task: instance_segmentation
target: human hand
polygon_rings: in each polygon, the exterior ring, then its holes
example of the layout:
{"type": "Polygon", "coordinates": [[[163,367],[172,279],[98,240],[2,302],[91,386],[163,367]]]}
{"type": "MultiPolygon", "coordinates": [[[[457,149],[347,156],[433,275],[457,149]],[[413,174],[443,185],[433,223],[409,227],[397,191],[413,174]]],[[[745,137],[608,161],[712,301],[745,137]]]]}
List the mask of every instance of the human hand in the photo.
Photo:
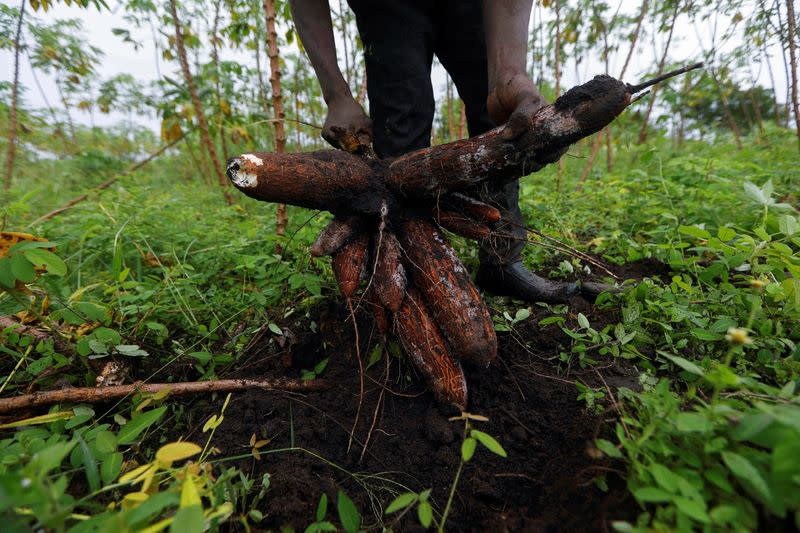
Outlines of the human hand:
{"type": "Polygon", "coordinates": [[[331,100],[328,109],[328,114],[322,130],[322,137],[334,147],[352,153],[369,151],[372,140],[372,121],[365,115],[363,108],[349,95],[340,99],[331,100]]]}
{"type": "Polygon", "coordinates": [[[515,140],[528,130],[531,118],[541,107],[546,106],[546,102],[530,79],[525,74],[517,74],[500,80],[490,88],[487,105],[490,118],[496,124],[506,124],[500,136],[507,141],[515,140]]]}

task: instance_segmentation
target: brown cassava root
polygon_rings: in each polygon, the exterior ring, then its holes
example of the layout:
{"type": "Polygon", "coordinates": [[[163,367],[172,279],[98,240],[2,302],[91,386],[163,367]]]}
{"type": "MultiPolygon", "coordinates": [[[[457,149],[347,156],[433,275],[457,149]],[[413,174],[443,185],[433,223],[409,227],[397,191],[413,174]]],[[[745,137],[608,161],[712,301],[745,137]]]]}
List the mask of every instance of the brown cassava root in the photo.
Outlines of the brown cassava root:
{"type": "Polygon", "coordinates": [[[392,160],[378,160],[370,150],[339,151],[329,150],[299,154],[253,153],[229,159],[227,174],[237,189],[257,200],[331,211],[336,217],[312,248],[313,256],[333,254],[333,270],[342,293],[350,302],[366,272],[371,272],[365,300],[382,335],[387,333],[389,324],[439,400],[466,408],[467,388],[458,358],[485,367],[497,357],[497,341],[491,317],[472,280],[438,226],[472,239],[487,238],[501,219],[500,210],[470,197],[468,193],[486,182],[501,184],[522,177],[558,160],[572,144],[603,129],[631,104],[635,93],[672,76],[700,67],[694,65],[635,86],[603,75],[564,93],[554,104],[545,106],[530,117],[527,131],[511,142],[503,140],[502,127],[472,138],[418,150],[392,160]]]}

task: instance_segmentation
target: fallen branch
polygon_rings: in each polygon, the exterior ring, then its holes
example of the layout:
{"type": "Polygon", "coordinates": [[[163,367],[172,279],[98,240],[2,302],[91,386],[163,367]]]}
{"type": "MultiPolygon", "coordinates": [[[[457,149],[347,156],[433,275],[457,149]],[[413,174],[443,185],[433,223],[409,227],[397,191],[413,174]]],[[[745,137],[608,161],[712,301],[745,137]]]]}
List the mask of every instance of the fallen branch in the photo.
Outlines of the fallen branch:
{"type": "Polygon", "coordinates": [[[0,330],[8,328],[14,328],[14,332],[23,335],[27,335],[32,337],[38,342],[45,341],[49,339],[53,340],[55,349],[60,353],[66,355],[71,355],[74,351],[70,345],[55,332],[51,335],[33,326],[23,324],[7,316],[0,316],[0,330]]]}
{"type": "Polygon", "coordinates": [[[38,392],[0,400],[0,415],[20,410],[52,405],[60,403],[100,403],[138,393],[156,393],[168,390],[171,396],[176,396],[216,392],[235,392],[255,389],[290,392],[314,392],[330,389],[329,385],[321,380],[304,381],[284,378],[258,380],[250,379],[233,379],[197,382],[144,384],[139,382],[133,384],[104,387],[86,387],[38,392]]]}

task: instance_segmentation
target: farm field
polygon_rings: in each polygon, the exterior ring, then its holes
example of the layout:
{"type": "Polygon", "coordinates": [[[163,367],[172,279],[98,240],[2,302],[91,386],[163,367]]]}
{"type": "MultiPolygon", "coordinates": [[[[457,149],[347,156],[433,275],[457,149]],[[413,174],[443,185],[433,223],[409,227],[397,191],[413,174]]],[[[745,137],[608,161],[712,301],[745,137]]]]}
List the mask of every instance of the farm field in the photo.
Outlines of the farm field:
{"type": "MultiPolygon", "coordinates": [[[[793,531],[800,528],[800,153],[790,106],[712,63],[651,93],[661,108],[637,101],[599,135],[580,140],[557,162],[521,179],[520,205],[528,234],[524,265],[546,279],[604,283],[617,288],[591,300],[575,294],[565,303],[527,302],[481,290],[498,340],[497,359],[487,368],[463,362],[469,397],[463,410],[441,401],[393,333],[383,334],[368,298],[342,299],[329,257],[312,258],[309,251],[332,214],[288,205],[284,227],[277,205],[251,199],[219,180],[212,160],[274,148],[273,100],[262,109],[254,72],[223,59],[222,89],[206,46],[191,32],[187,40],[207,117],[216,156],[211,156],[184,82],[173,80],[134,103],[160,119],[161,132],[133,123],[96,127],[24,102],[11,111],[9,79],[0,83],[0,147],[6,155],[15,130],[13,170],[0,204],[0,501],[5,531],[618,531],[793,531]],[[129,393],[35,404],[37,394],[132,385],[129,393]],[[724,113],[710,75],[713,71],[729,86],[724,113]],[[221,389],[183,394],[180,387],[190,383],[217,384],[221,389]],[[243,380],[261,380],[263,387],[242,387],[243,380]],[[234,98],[252,102],[244,112],[234,98]],[[158,391],[136,388],[164,383],[158,391]]],[[[326,149],[314,125],[323,121],[325,108],[306,58],[291,47],[289,7],[277,2],[287,115],[286,152],[326,149]]],[[[457,96],[449,81],[432,131],[435,146],[465,136],[457,96]]],[[[261,7],[222,4],[226,46],[242,48],[265,33],[264,22],[236,34],[237,16],[262,16],[261,7]]],[[[33,59],[58,33],[33,10],[25,30],[33,59]]],[[[444,232],[471,277],[479,270],[478,248],[474,240],[444,232]]],[[[354,88],[360,66],[354,20],[337,10],[333,21],[351,47],[354,88]]],[[[124,79],[85,105],[134,106],[120,96],[135,83],[124,79]]],[[[70,43],[91,68],[78,75],[89,80],[101,68],[85,55],[91,36],[70,43]]],[[[3,5],[2,31],[14,31],[19,12],[3,5]]],[[[656,1],[651,16],[669,19],[679,7],[656,1]]],[[[79,116],[77,89],[59,102],[79,116]]],[[[79,25],[61,24],[65,35],[83,35],[79,25]]],[[[546,79],[543,91],[550,101],[559,91],[546,79]]],[[[155,6],[170,33],[170,10],[155,6]]],[[[670,69],[656,67],[635,77],[645,79],[670,69]]],[[[181,15],[200,20],[199,3],[181,15]]]]}

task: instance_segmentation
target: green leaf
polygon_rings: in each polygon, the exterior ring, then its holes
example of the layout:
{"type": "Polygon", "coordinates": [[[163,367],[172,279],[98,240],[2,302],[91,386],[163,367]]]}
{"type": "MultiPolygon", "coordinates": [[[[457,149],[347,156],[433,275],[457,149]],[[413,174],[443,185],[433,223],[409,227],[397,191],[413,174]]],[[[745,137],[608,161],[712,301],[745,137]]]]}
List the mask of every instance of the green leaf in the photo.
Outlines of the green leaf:
{"type": "Polygon", "coordinates": [[[72,307],[75,311],[87,320],[103,323],[107,318],[107,308],[92,302],[75,302],[72,307]]]}
{"type": "Polygon", "coordinates": [[[337,508],[340,522],[342,526],[347,533],[356,533],[360,527],[361,521],[360,515],[355,505],[349,497],[344,492],[340,491],[338,493],[337,508]]]}
{"type": "Polygon", "coordinates": [[[710,519],[712,520],[714,524],[724,524],[733,523],[739,517],[739,510],[734,505],[718,505],[711,510],[709,514],[710,519]]]}
{"type": "Polygon", "coordinates": [[[670,354],[664,351],[658,350],[657,353],[666,358],[678,366],[687,371],[691,373],[702,377],[705,373],[702,368],[682,357],[675,355],[670,354]]]}
{"type": "Polygon", "coordinates": [[[722,452],[722,458],[724,463],[737,478],[747,487],[751,487],[766,503],[772,500],[772,494],[767,483],[759,470],[747,459],[741,455],[731,452],[722,452]]]}
{"type": "Polygon", "coordinates": [[[726,242],[731,240],[735,238],[736,234],[735,230],[729,227],[720,227],[717,235],[720,241],[726,242]]]}
{"type": "Polygon", "coordinates": [[[461,451],[462,458],[464,462],[469,462],[473,456],[476,449],[477,444],[477,440],[472,437],[468,437],[462,442],[461,451]]]}
{"type": "Polygon", "coordinates": [[[384,514],[391,514],[406,508],[407,507],[417,501],[418,497],[416,493],[411,492],[407,492],[400,495],[392,501],[386,509],[384,514]]]}
{"type": "Polygon", "coordinates": [[[724,339],[724,336],[718,333],[698,328],[693,328],[690,330],[693,336],[701,340],[708,341],[716,341],[724,339]]]}
{"type": "Polygon", "coordinates": [[[176,506],[179,502],[179,495],[174,492],[169,492],[165,491],[153,495],[140,505],[128,512],[126,523],[133,530],[139,530],[144,528],[145,522],[161,514],[163,510],[169,507],[176,506]]]}
{"type": "Polygon", "coordinates": [[[691,518],[702,523],[708,523],[710,520],[707,511],[705,502],[702,500],[693,500],[682,497],[677,497],[672,500],[680,512],[682,512],[691,518]]]}
{"type": "Polygon", "coordinates": [[[170,533],[198,532],[204,530],[204,517],[202,505],[192,505],[190,506],[180,507],[175,515],[170,527],[170,533]]]}
{"type": "Polygon", "coordinates": [[[591,326],[586,316],[582,313],[578,313],[577,319],[579,326],[583,329],[587,329],[591,326]]]}
{"type": "Polygon", "coordinates": [[[675,415],[674,421],[678,430],[682,432],[710,432],[713,428],[713,423],[705,416],[701,413],[689,412],[682,412],[675,415]]]}
{"type": "Polygon", "coordinates": [[[31,461],[37,474],[45,474],[59,466],[63,460],[72,450],[77,443],[77,440],[71,440],[73,441],[57,443],[46,447],[34,455],[31,461]]]}
{"type": "Polygon", "coordinates": [[[316,511],[316,521],[319,522],[323,521],[325,519],[327,512],[328,499],[326,494],[324,492],[320,498],[316,511]]]}
{"type": "Polygon", "coordinates": [[[711,238],[711,235],[708,231],[697,226],[679,226],[679,232],[702,240],[707,240],[711,238]]]}
{"type": "Polygon", "coordinates": [[[115,349],[119,354],[130,357],[141,357],[149,355],[137,345],[116,345],[115,349]]]}
{"type": "Polygon", "coordinates": [[[167,406],[162,406],[134,417],[119,430],[118,437],[119,444],[132,444],[140,434],[153,424],[166,412],[167,406]]]}
{"type": "Polygon", "coordinates": [[[103,483],[107,485],[113,482],[120,473],[123,460],[123,455],[119,451],[111,454],[102,461],[100,469],[100,475],[103,483]]]}
{"type": "Polygon", "coordinates": [[[117,440],[115,434],[109,431],[102,431],[95,436],[95,446],[98,452],[105,454],[115,452],[117,447],[117,440]]]}
{"type": "Polygon", "coordinates": [[[101,485],[97,462],[90,448],[83,438],[77,436],[80,448],[81,459],[84,469],[89,487],[92,492],[99,490],[101,485]]]}
{"type": "Polygon", "coordinates": [[[431,526],[433,518],[433,511],[430,502],[426,501],[420,503],[418,507],[418,517],[420,522],[423,527],[428,528],[431,526]]]}
{"type": "Polygon", "coordinates": [[[649,466],[649,471],[659,486],[671,493],[676,493],[678,490],[678,486],[680,478],[664,465],[656,463],[649,466]]]}
{"type": "Polygon", "coordinates": [[[277,335],[283,335],[283,331],[281,329],[277,324],[273,323],[269,323],[268,325],[268,329],[272,332],[277,335]]]}
{"type": "Polygon", "coordinates": [[[656,487],[643,487],[633,491],[633,496],[637,501],[647,503],[665,503],[671,501],[671,495],[665,491],[656,487]]]}
{"type": "Polygon", "coordinates": [[[616,458],[621,458],[622,454],[618,448],[611,442],[605,439],[596,439],[595,444],[599,450],[609,457],[616,458]]]}
{"type": "Polygon", "coordinates": [[[59,276],[64,276],[67,272],[67,268],[63,260],[53,253],[48,250],[39,248],[37,249],[30,249],[23,252],[24,257],[31,263],[37,267],[42,267],[46,268],[48,274],[59,276]]]}
{"type": "Polygon", "coordinates": [[[505,458],[508,455],[498,441],[488,434],[478,430],[472,430],[470,434],[489,450],[498,455],[505,458]]]}
{"type": "Polygon", "coordinates": [[[13,274],[11,268],[11,259],[8,257],[0,258],[0,287],[8,289],[11,289],[15,287],[16,278],[13,274]]]}
{"type": "Polygon", "coordinates": [[[377,343],[370,353],[368,360],[367,366],[367,370],[371,368],[375,364],[381,360],[383,353],[383,347],[381,343],[377,343]]]}
{"type": "Polygon", "coordinates": [[[24,283],[32,283],[36,278],[36,273],[33,265],[22,255],[13,255],[11,258],[11,273],[16,279],[24,283]]]}
{"type": "Polygon", "coordinates": [[[780,217],[778,223],[780,232],[787,236],[792,236],[800,230],[800,226],[797,219],[793,216],[787,214],[780,217]]]}
{"type": "Polygon", "coordinates": [[[527,308],[522,308],[517,311],[514,318],[514,322],[519,322],[525,320],[530,317],[530,310],[527,308]]]}
{"type": "Polygon", "coordinates": [[[35,241],[29,240],[27,241],[21,241],[12,246],[8,251],[9,254],[16,254],[21,253],[27,250],[35,249],[40,248],[53,248],[59,245],[55,242],[47,241],[35,241]]]}
{"type": "Polygon", "coordinates": [[[773,479],[787,481],[791,480],[794,476],[800,475],[800,462],[797,460],[800,455],[800,442],[793,440],[786,440],[778,443],[773,449],[771,460],[772,465],[773,479]]]}

